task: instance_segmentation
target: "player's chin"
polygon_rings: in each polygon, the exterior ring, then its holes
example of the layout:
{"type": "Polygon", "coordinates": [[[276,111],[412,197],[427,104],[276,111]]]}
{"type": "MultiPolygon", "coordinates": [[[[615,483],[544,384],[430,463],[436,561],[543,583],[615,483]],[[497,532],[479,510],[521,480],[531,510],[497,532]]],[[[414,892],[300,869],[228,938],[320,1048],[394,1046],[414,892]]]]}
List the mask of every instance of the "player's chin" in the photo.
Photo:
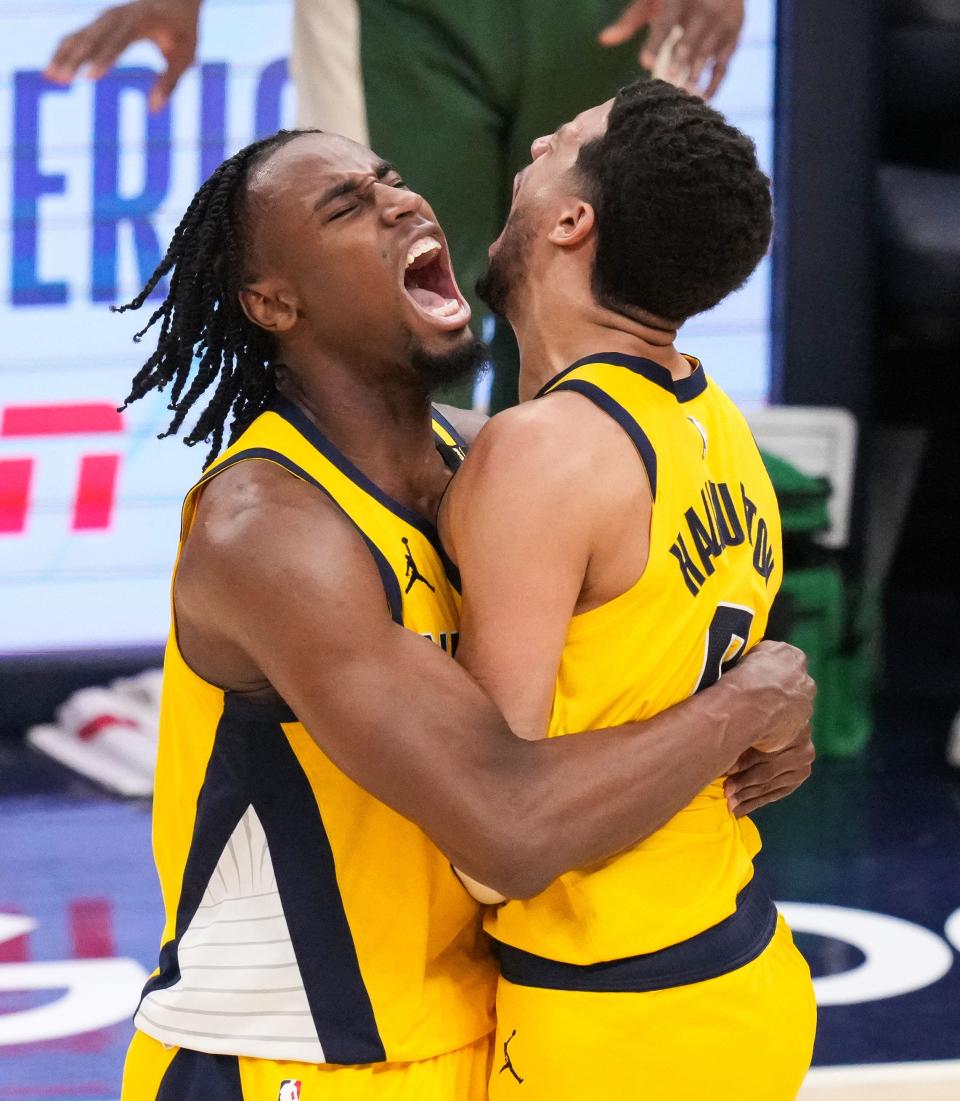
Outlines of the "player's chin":
{"type": "Polygon", "coordinates": [[[446,334],[440,338],[424,339],[416,336],[410,364],[422,383],[431,391],[473,379],[486,363],[488,351],[485,345],[475,337],[468,326],[459,331],[446,334]]]}
{"type": "Polygon", "coordinates": [[[412,330],[416,344],[421,354],[436,357],[458,357],[465,354],[474,348],[478,342],[470,326],[466,324],[458,329],[439,332],[416,328],[412,330]]]}

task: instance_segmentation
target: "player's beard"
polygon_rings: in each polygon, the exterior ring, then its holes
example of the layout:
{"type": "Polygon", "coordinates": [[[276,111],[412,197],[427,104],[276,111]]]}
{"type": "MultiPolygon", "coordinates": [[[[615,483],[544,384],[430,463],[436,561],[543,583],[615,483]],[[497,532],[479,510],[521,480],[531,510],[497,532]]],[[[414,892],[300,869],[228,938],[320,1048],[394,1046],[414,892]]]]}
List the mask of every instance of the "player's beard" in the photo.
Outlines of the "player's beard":
{"type": "Polygon", "coordinates": [[[508,219],[495,253],[490,260],[487,268],[478,279],[476,286],[476,294],[494,313],[502,317],[509,317],[511,302],[526,276],[529,255],[536,232],[527,214],[517,211],[508,219]]]}
{"type": "Polygon", "coordinates": [[[442,353],[432,353],[417,343],[411,349],[410,363],[419,381],[429,393],[474,377],[489,361],[489,350],[486,344],[469,333],[469,339],[464,340],[456,349],[442,353]]]}

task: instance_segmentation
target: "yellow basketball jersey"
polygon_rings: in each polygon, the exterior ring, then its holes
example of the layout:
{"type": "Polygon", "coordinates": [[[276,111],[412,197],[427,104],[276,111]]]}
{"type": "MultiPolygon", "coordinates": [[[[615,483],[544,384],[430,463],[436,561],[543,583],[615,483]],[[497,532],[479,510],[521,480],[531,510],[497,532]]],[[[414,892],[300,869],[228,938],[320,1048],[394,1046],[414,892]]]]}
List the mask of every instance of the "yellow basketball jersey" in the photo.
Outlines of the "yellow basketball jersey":
{"type": "MultiPolygon", "coordinates": [[[[676,382],[661,366],[629,355],[607,354],[580,361],[548,383],[540,395],[568,391],[580,393],[617,420],[633,441],[648,474],[653,496],[649,559],[642,577],[624,594],[571,620],[559,668],[549,730],[550,737],[651,717],[713,683],[727,666],[762,637],[782,573],[781,534],[775,495],[749,428],[736,407],[695,361],[692,375],[676,382]]],[[[487,917],[487,930],[500,941],[539,956],[572,964],[590,964],[658,951],[706,930],[734,912],[738,893],[753,876],[752,858],[761,846],[753,823],[730,815],[719,778],[660,830],[624,854],[597,865],[565,874],[534,899],[508,902],[487,917]]]]}
{"type": "MultiPolygon", "coordinates": [[[[495,972],[480,926],[479,908],[467,894],[441,853],[418,827],[370,795],[333,765],[286,706],[262,707],[204,681],[185,664],[172,629],[166,651],[153,829],[154,849],[167,914],[158,969],[148,982],[135,1019],[136,1027],[162,1042],[206,1052],[315,1063],[356,1064],[421,1060],[463,1047],[491,1030],[495,972]]],[[[381,492],[335,448],[294,404],[276,400],[210,468],[185,499],[181,545],[192,525],[201,486],[239,462],[270,461],[327,495],[357,527],[378,567],[393,620],[452,653],[458,636],[459,598],[456,575],[431,524],[381,492]]],[[[438,413],[434,425],[438,449],[452,460],[463,456],[461,441],[438,413]]],[[[324,554],[319,546],[303,548],[303,554],[324,554]]]]}

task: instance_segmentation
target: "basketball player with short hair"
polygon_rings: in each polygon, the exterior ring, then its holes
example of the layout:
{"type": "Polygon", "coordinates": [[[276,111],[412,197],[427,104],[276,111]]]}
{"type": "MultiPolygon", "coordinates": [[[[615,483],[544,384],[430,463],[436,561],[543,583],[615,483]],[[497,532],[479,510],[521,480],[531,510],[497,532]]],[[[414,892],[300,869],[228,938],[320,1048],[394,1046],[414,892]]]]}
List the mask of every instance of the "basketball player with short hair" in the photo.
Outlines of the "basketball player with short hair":
{"type": "MultiPolygon", "coordinates": [[[[460,661],[497,703],[514,732],[534,741],[657,713],[709,687],[762,637],[782,575],[780,525],[775,495],[745,419],[699,364],[673,347],[683,321],[712,307],[745,281],[766,251],[771,229],[770,194],[751,142],[702,101],[666,83],[637,83],[532,145],[532,162],[516,179],[512,211],[480,289],[488,303],[511,321],[522,352],[521,395],[525,403],[493,419],[481,432],[441,509],[441,536],[464,577],[460,661]]],[[[809,971],[776,909],[752,874],[760,836],[744,813],[754,805],[748,788],[735,815],[717,776],[646,839],[614,857],[566,871],[535,897],[506,901],[484,923],[499,945],[498,1030],[490,1098],[564,1101],[589,1097],[700,1101],[708,1097],[779,1101],[794,1097],[810,1063],[816,1010],[809,971]]]]}
{"type": "Polygon", "coordinates": [[[479,686],[451,658],[459,626],[458,578],[434,528],[438,504],[464,451],[458,429],[429,403],[433,385],[475,365],[480,353],[451,270],[445,240],[428,204],[372,151],[334,135],[286,132],[242,150],[223,164],[196,194],[156,274],[130,306],[138,308],[166,275],[170,291],[151,316],[158,343],[134,381],[130,401],[168,387],[174,432],[199,408],[186,440],[211,443],[210,464],[185,501],[165,670],[154,814],[154,848],[167,914],[158,967],[144,989],[124,1076],[124,1101],[324,1099],[328,1101],[473,1101],[486,1095],[496,974],[480,927],[480,911],[449,863],[515,897],[533,896],[566,870],[609,856],[652,832],[756,742],[773,753],[760,772],[767,793],[798,784],[808,771],[811,686],[796,650],[771,644],[713,689],[648,722],[553,743],[517,739],[479,686]]]}

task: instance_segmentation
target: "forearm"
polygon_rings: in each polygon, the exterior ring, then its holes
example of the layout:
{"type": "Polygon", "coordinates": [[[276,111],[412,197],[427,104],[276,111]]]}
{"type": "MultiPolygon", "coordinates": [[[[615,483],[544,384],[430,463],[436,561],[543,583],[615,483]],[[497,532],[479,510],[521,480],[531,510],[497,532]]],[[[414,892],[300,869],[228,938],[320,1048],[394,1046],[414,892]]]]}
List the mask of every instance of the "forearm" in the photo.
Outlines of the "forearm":
{"type": "Polygon", "coordinates": [[[612,856],[657,831],[714,779],[726,773],[764,728],[766,716],[732,684],[719,684],[710,692],[702,693],[645,722],[582,735],[524,743],[517,756],[523,756],[522,766],[514,771],[509,786],[514,803],[510,812],[517,840],[509,894],[519,897],[535,894],[563,872],[612,856]]]}

